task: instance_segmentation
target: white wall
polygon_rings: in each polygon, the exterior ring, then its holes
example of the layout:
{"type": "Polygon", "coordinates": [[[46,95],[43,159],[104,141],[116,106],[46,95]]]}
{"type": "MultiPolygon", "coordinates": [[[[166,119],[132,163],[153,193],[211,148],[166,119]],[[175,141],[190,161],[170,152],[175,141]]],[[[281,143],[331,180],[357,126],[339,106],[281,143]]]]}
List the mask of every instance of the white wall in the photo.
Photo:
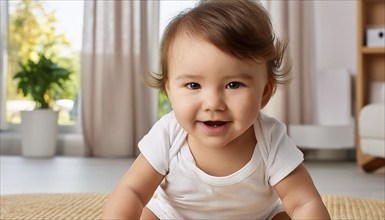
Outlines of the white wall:
{"type": "Polygon", "coordinates": [[[344,0],[342,1],[316,1],[314,5],[315,21],[315,33],[316,43],[315,48],[316,66],[317,74],[332,68],[348,68],[352,73],[356,74],[357,44],[357,1],[353,0],[344,0]]]}

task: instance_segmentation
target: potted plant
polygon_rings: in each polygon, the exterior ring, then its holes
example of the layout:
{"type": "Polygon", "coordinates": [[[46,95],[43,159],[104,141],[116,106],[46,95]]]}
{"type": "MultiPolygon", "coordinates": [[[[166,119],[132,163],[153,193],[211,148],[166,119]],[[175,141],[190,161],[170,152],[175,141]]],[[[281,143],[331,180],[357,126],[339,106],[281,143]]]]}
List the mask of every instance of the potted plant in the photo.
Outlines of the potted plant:
{"type": "Polygon", "coordinates": [[[52,107],[54,103],[54,98],[58,91],[63,88],[64,81],[69,80],[71,73],[70,71],[60,66],[42,54],[39,54],[37,63],[29,59],[26,63],[19,63],[21,70],[15,74],[14,79],[18,81],[17,88],[19,92],[22,92],[23,96],[30,96],[35,103],[35,110],[31,111],[21,111],[22,124],[21,126],[22,140],[22,151],[24,156],[31,157],[53,157],[56,151],[57,134],[58,126],[57,121],[59,112],[53,111],[52,107]]]}

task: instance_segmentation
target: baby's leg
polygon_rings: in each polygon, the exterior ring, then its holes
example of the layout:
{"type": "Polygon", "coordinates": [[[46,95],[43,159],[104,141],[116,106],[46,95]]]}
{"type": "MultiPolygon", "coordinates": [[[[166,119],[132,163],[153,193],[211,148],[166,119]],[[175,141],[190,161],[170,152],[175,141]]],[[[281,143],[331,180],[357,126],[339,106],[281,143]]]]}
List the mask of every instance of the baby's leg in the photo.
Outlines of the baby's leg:
{"type": "Polygon", "coordinates": [[[150,210],[146,207],[145,207],[142,212],[142,214],[140,218],[142,220],[142,219],[145,220],[159,220],[159,218],[150,210]]]}

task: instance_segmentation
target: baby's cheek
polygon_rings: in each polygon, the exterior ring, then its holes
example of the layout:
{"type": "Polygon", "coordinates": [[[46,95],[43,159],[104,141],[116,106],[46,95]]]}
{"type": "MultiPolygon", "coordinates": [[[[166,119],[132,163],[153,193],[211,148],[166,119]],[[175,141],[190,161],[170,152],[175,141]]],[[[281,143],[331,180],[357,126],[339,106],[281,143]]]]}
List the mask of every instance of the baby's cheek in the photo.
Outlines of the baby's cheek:
{"type": "Polygon", "coordinates": [[[200,109],[199,104],[196,99],[189,98],[183,97],[181,97],[172,101],[172,107],[175,113],[176,114],[186,119],[193,119],[196,115],[196,114],[199,110],[200,109]]]}

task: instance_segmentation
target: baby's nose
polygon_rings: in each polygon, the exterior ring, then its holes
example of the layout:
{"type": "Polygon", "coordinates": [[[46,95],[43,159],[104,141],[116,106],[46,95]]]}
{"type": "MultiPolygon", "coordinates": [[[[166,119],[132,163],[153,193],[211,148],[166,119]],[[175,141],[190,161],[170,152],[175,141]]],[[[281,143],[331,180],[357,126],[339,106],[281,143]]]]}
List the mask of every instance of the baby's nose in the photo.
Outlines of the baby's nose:
{"type": "Polygon", "coordinates": [[[202,107],[204,111],[222,111],[226,110],[226,104],[224,96],[221,92],[216,91],[213,91],[203,94],[204,96],[203,100],[202,107]]]}

